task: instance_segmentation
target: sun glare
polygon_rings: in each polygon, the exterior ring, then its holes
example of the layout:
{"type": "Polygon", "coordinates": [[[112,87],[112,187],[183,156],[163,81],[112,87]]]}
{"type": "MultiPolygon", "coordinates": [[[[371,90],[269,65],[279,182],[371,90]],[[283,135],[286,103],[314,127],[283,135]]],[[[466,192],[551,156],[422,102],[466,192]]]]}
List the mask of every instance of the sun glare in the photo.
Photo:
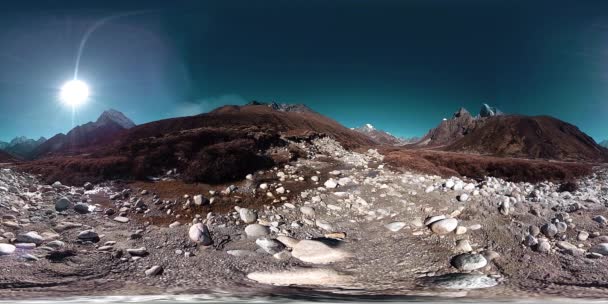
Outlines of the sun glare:
{"type": "Polygon", "coordinates": [[[62,87],[60,93],[60,98],[64,103],[73,107],[76,107],[82,104],[88,99],[89,95],[89,89],[88,85],[84,82],[79,80],[72,80],[65,83],[62,87]]]}

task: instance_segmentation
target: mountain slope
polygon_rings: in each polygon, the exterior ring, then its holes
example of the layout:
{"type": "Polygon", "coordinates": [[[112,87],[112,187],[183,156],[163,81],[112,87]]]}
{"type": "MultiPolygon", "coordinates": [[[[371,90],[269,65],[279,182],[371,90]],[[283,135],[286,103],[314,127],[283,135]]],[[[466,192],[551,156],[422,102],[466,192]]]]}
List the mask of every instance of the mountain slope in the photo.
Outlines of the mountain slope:
{"type": "Polygon", "coordinates": [[[449,144],[467,135],[472,128],[476,125],[477,121],[466,109],[461,108],[456,112],[454,113],[451,119],[444,119],[436,128],[432,129],[418,142],[412,145],[415,147],[437,147],[449,144]]]}
{"type": "Polygon", "coordinates": [[[608,140],[604,140],[600,142],[599,145],[605,148],[608,148],[608,140]]]}
{"type": "Polygon", "coordinates": [[[287,140],[309,141],[319,137],[330,136],[350,148],[372,146],[376,143],[366,136],[342,126],[338,122],[312,111],[285,111],[283,106],[279,109],[266,105],[247,105],[245,106],[225,106],[208,113],[192,116],[167,119],[143,124],[123,131],[115,135],[112,141],[108,141],[104,144],[91,144],[85,154],[62,157],[58,155],[27,164],[24,168],[31,171],[44,174],[48,180],[58,180],[72,184],[79,184],[86,181],[97,181],[110,178],[133,178],[142,179],[164,173],[175,168],[187,182],[221,183],[243,178],[247,174],[282,163],[307,153],[287,140]]]}
{"type": "Polygon", "coordinates": [[[539,158],[544,159],[582,161],[606,161],[606,150],[601,147],[590,137],[581,131],[575,126],[552,117],[546,116],[536,116],[506,115],[489,117],[477,123],[471,128],[469,128],[464,136],[443,148],[447,151],[474,153],[505,157],[539,158]]]}
{"type": "Polygon", "coordinates": [[[13,156],[8,153],[4,151],[0,150],[0,163],[7,163],[16,161],[16,160],[13,156]]]}
{"type": "Polygon", "coordinates": [[[116,139],[118,134],[136,125],[123,114],[115,110],[109,110],[102,113],[96,122],[91,122],[75,127],[66,134],[61,133],[54,136],[37,148],[32,154],[36,157],[41,157],[53,154],[78,153],[96,149],[97,146],[109,144],[116,139]]]}

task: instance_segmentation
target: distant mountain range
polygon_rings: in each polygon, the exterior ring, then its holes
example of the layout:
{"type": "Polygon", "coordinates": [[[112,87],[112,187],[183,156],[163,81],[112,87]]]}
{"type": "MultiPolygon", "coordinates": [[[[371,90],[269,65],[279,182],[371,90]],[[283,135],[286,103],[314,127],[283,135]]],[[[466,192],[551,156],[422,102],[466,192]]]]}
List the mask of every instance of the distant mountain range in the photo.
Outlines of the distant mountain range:
{"type": "Polygon", "coordinates": [[[28,159],[32,157],[32,154],[35,149],[46,141],[45,137],[41,137],[37,140],[31,139],[24,136],[20,136],[15,138],[9,142],[0,142],[0,149],[9,154],[15,158],[22,159],[28,159]]]}
{"type": "Polygon", "coordinates": [[[353,130],[368,136],[378,144],[382,145],[386,145],[399,146],[404,145],[415,142],[420,139],[415,137],[413,138],[407,138],[397,137],[385,131],[377,129],[371,124],[369,123],[357,128],[353,128],[353,130]]]}
{"type": "Polygon", "coordinates": [[[608,148],[608,140],[604,140],[600,142],[599,145],[603,147],[608,148]]]}

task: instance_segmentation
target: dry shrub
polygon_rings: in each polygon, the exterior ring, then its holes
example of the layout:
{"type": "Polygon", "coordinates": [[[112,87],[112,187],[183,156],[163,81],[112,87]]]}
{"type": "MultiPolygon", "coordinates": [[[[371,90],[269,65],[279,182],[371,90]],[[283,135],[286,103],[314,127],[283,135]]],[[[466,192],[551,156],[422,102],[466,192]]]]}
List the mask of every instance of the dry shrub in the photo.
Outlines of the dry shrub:
{"type": "Polygon", "coordinates": [[[538,182],[546,180],[557,181],[571,180],[578,177],[591,174],[592,165],[584,163],[557,162],[541,160],[531,160],[495,157],[425,150],[391,149],[381,151],[385,156],[386,162],[395,167],[430,174],[435,174],[443,176],[458,175],[479,179],[489,176],[497,177],[516,182],[538,182]]]}

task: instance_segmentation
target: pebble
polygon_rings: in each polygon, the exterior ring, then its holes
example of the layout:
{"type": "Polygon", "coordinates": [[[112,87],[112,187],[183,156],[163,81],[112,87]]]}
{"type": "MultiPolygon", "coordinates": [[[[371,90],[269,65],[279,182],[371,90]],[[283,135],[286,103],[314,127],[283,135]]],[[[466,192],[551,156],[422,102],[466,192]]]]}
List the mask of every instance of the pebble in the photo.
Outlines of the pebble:
{"type": "Polygon", "coordinates": [[[589,235],[589,233],[585,231],[579,231],[578,236],[577,234],[577,239],[580,241],[586,241],[588,239],[589,235]]]}
{"type": "Polygon", "coordinates": [[[468,194],[464,193],[458,196],[458,200],[461,202],[466,202],[469,198],[468,194]]]}
{"type": "Polygon", "coordinates": [[[326,221],[322,220],[316,220],[315,222],[316,226],[329,232],[333,232],[334,229],[333,226],[326,221]]]}

